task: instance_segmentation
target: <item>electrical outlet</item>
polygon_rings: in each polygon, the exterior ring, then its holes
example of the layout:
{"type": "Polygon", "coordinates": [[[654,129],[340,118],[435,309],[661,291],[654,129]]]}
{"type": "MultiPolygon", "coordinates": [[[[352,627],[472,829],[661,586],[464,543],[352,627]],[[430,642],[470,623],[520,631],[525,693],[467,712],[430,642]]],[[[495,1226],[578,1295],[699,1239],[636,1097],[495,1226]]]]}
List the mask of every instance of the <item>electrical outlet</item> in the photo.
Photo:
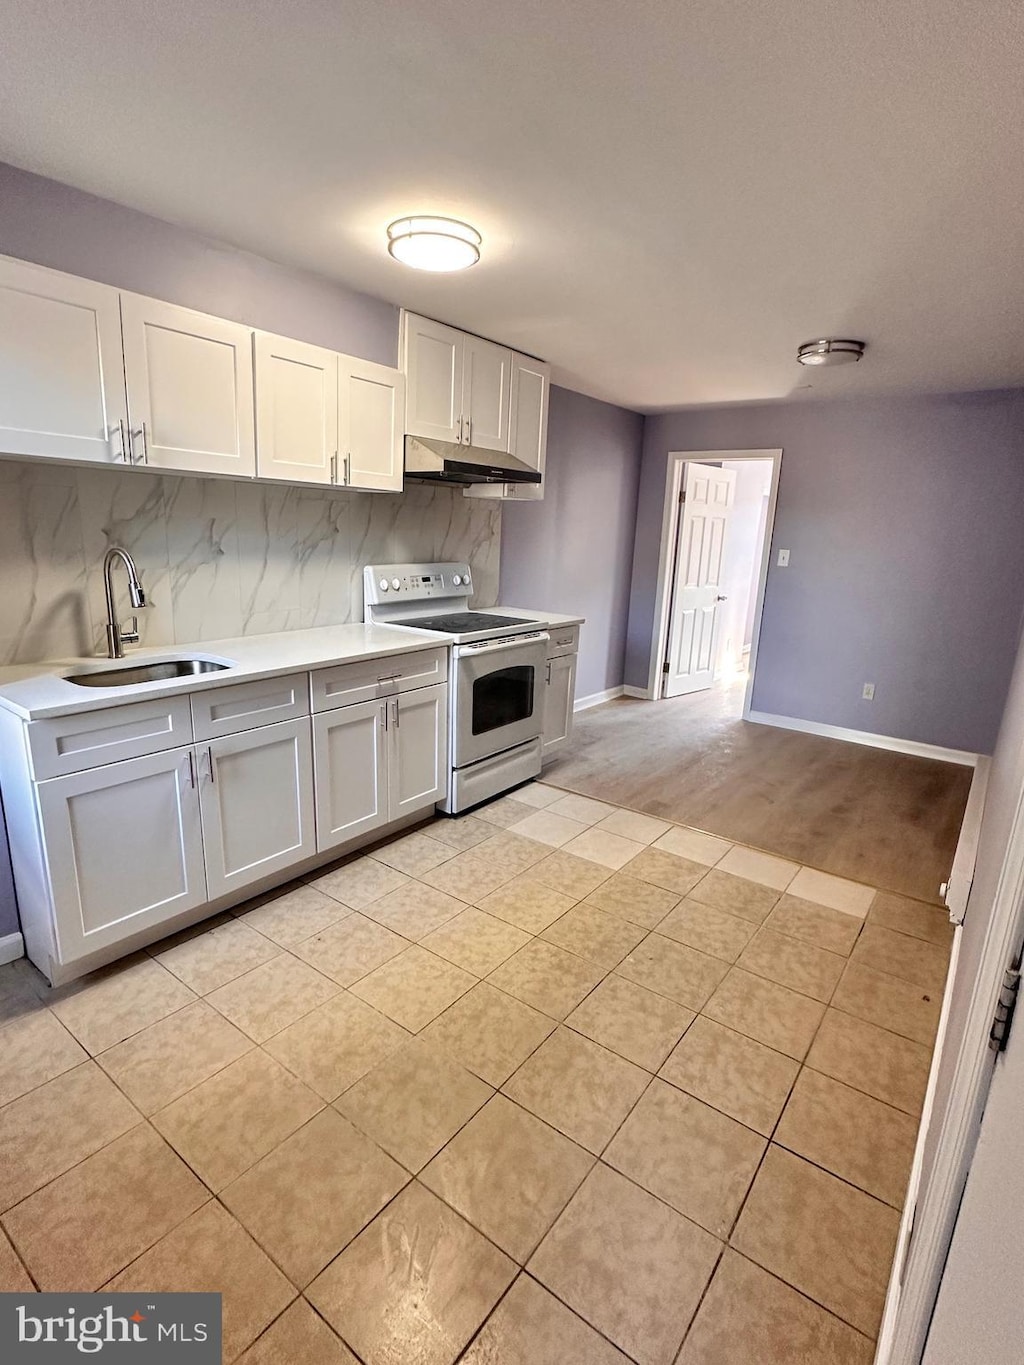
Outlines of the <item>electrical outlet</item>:
{"type": "Polygon", "coordinates": [[[779,567],[788,567],[790,562],[790,551],[787,549],[780,549],[778,553],[777,563],[779,567]]]}
{"type": "Polygon", "coordinates": [[[875,694],[875,685],[869,681],[863,684],[862,693],[862,699],[873,702],[875,694]]]}

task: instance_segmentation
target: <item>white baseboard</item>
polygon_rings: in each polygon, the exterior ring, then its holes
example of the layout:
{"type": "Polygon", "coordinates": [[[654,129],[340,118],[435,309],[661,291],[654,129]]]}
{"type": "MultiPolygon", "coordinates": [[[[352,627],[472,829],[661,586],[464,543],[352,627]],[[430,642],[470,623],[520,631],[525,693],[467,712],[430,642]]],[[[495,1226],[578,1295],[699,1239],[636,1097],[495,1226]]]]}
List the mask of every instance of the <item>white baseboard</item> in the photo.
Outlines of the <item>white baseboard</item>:
{"type": "Polygon", "coordinates": [[[575,699],[573,708],[574,712],[580,712],[621,697],[625,690],[621,685],[596,693],[575,699]]]}
{"type": "Polygon", "coordinates": [[[0,937],[0,965],[8,963],[25,956],[23,935],[19,932],[0,937]]]}
{"type": "Polygon", "coordinates": [[[622,690],[623,695],[637,699],[651,700],[651,695],[649,689],[625,685],[622,690]]]}
{"type": "Polygon", "coordinates": [[[751,711],[744,718],[752,722],[812,734],[883,749],[971,767],[975,767],[980,756],[974,753],[883,735],[869,733],[807,720],[755,711],[751,711]]]}

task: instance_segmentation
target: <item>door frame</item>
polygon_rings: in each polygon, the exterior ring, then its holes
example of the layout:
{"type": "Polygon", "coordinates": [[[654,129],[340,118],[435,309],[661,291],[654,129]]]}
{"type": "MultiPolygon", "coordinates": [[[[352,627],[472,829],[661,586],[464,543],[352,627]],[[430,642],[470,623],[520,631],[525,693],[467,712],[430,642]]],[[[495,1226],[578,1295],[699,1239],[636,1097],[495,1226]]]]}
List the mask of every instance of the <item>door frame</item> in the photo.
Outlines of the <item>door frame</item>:
{"type": "Polygon", "coordinates": [[[769,497],[757,586],[748,678],[741,717],[749,718],[776,513],[783,452],[782,448],[765,449],[670,452],[667,458],[665,490],[648,682],[645,695],[650,700],[660,700],[663,693],[662,665],[666,648],[670,623],[669,614],[672,591],[673,565],[679,518],[679,498],[685,465],[689,463],[719,463],[726,461],[772,460],[772,467],[769,497]]]}

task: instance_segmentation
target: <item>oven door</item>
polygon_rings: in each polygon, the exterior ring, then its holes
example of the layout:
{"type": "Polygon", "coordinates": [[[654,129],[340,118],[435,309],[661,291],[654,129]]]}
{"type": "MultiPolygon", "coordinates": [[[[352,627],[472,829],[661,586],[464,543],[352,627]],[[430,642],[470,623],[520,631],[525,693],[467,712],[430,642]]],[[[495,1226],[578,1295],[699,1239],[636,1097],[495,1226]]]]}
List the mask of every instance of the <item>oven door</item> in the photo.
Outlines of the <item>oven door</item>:
{"type": "Polygon", "coordinates": [[[538,632],[474,645],[458,646],[455,650],[455,677],[453,723],[453,767],[459,767],[504,751],[540,736],[542,732],[548,633],[538,632]]]}

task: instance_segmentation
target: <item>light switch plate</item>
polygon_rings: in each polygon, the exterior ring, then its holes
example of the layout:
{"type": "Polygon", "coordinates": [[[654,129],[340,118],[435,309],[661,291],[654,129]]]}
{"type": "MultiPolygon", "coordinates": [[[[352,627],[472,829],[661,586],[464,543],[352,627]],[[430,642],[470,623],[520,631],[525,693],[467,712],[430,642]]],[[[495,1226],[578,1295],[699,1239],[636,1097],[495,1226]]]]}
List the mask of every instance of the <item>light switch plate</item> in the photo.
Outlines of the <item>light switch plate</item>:
{"type": "Polygon", "coordinates": [[[790,551],[787,549],[780,549],[778,553],[777,563],[779,567],[788,567],[790,562],[790,551]]]}

